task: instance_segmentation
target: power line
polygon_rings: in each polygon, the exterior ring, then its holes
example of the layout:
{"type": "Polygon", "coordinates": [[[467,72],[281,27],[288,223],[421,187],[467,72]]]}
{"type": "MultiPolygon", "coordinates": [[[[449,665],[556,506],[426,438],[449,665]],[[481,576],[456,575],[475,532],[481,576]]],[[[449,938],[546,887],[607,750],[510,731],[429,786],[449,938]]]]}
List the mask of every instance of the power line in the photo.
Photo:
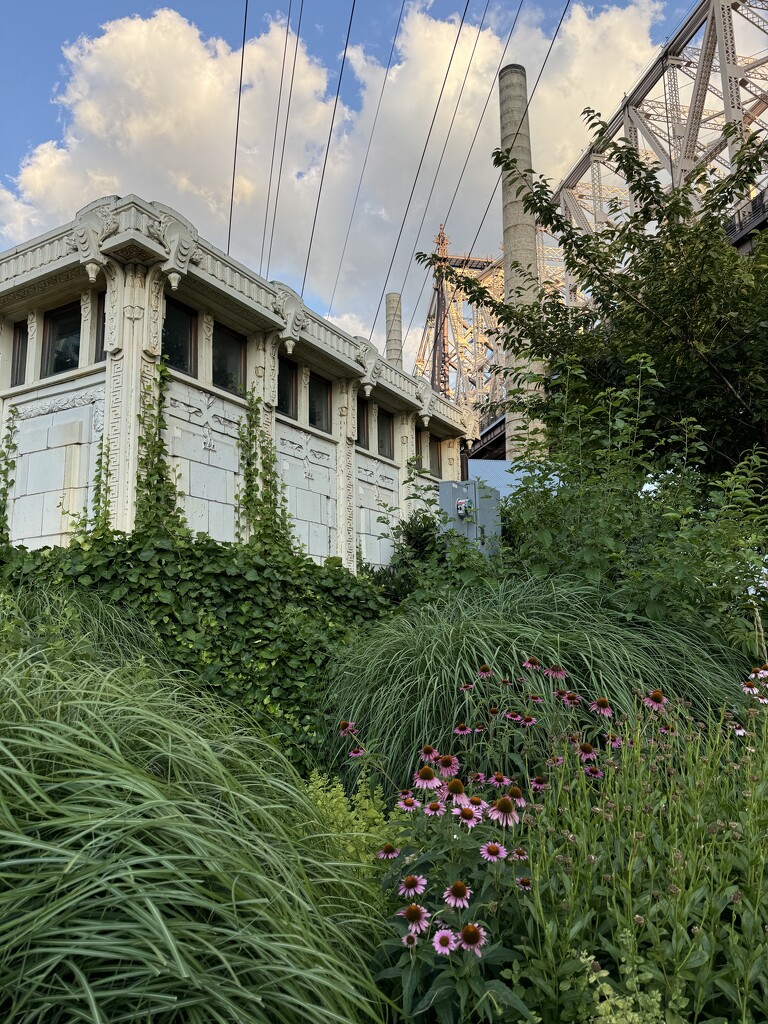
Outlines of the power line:
{"type": "MultiPolygon", "coordinates": [[[[512,142],[508,148],[512,149],[516,141],[548,61],[564,19],[570,6],[571,0],[566,0],[557,25],[543,62],[531,92],[528,98],[512,142]]],[[[466,269],[467,264],[471,256],[502,180],[503,170],[497,179],[479,226],[469,250],[462,269],[466,269]]],[[[443,328],[448,315],[448,311],[458,290],[458,286],[455,286],[450,300],[447,304],[443,319],[443,328]]]]}
{"type": "Polygon", "coordinates": [[[410,193],[386,276],[369,335],[369,341],[371,340],[384,297],[389,276],[391,272],[412,200],[431,136],[458,42],[464,23],[470,0],[467,0],[462,16],[449,61],[432,118],[430,126],[410,193]]]}
{"type": "Polygon", "coordinates": [[[236,172],[237,155],[239,132],[243,78],[248,10],[248,0],[245,0],[242,43],[238,93],[233,163],[232,180],[226,253],[229,255],[230,251],[236,172]]]}
{"type": "Polygon", "coordinates": [[[285,152],[288,127],[296,67],[304,0],[301,0],[297,27],[292,69],[290,82],[285,124],[281,149],[281,155],[276,188],[275,201],[265,275],[268,279],[276,220],[278,209],[280,188],[285,152]]]}
{"type": "Polygon", "coordinates": [[[336,111],[339,97],[351,31],[352,23],[356,4],[356,0],[352,0],[351,10],[337,87],[330,123],[328,141],[326,147],[323,163],[320,182],[308,249],[301,289],[301,296],[303,299],[314,236],[321,197],[328,156],[331,144],[336,111]]]}
{"type": "Polygon", "coordinates": [[[337,288],[358,201],[375,130],[390,69],[400,26],[405,5],[405,0],[403,0],[394,34],[382,85],[378,100],[371,131],[368,141],[366,151],[347,229],[337,272],[327,314],[330,317],[337,288]]]}
{"type": "Polygon", "coordinates": [[[486,0],[485,6],[475,39],[454,110],[428,195],[425,204],[420,223],[416,233],[411,254],[407,261],[405,276],[400,290],[401,294],[405,287],[410,267],[418,244],[418,240],[425,221],[429,206],[439,174],[464,91],[476,50],[482,31],[490,0],[486,0]]]}
{"type": "Polygon", "coordinates": [[[280,82],[276,113],[272,152],[270,163],[270,168],[267,197],[265,202],[263,231],[260,257],[259,274],[261,275],[262,271],[270,199],[271,195],[273,175],[276,150],[281,102],[284,79],[287,48],[290,31],[290,23],[292,4],[292,0],[289,3],[282,60],[280,82]]]}

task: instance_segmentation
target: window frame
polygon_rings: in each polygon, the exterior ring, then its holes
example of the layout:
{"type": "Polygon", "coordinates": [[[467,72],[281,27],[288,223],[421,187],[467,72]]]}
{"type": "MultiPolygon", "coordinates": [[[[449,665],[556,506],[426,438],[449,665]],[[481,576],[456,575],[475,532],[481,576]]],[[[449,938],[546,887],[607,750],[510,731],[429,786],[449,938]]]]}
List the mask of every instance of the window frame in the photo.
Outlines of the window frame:
{"type": "Polygon", "coordinates": [[[65,373],[71,372],[79,368],[82,343],[82,309],[80,299],[44,311],[43,316],[43,340],[41,349],[40,368],[40,380],[46,379],[65,373]],[[51,347],[52,324],[54,320],[76,312],[79,323],[79,328],[77,348],[77,365],[61,369],[55,369],[55,358],[56,354],[51,347]]]}
{"type": "Polygon", "coordinates": [[[430,433],[428,436],[429,458],[429,474],[437,478],[442,479],[442,456],[441,439],[430,433]],[[435,452],[437,457],[435,461],[437,462],[437,466],[433,466],[433,452],[435,452]]]}
{"type": "Polygon", "coordinates": [[[172,297],[165,295],[165,312],[161,335],[161,353],[166,366],[176,372],[195,379],[199,379],[198,353],[199,311],[172,297]],[[189,359],[190,370],[186,370],[175,365],[168,360],[168,355],[165,345],[166,324],[169,306],[180,310],[189,315],[190,322],[189,359]]]}
{"type": "Polygon", "coordinates": [[[96,307],[96,329],[94,359],[96,364],[106,361],[105,341],[106,335],[106,290],[98,291],[96,307]]]}
{"type": "Polygon", "coordinates": [[[246,387],[246,355],[247,337],[241,333],[214,318],[211,339],[211,383],[216,387],[239,396],[244,395],[246,387]],[[222,333],[239,344],[239,376],[235,388],[215,381],[216,366],[215,368],[215,360],[217,332],[221,338],[222,333]]]}
{"type": "Polygon", "coordinates": [[[299,368],[297,363],[285,356],[278,354],[276,412],[281,415],[294,421],[298,421],[298,384],[299,368]],[[289,368],[290,381],[289,408],[287,409],[281,406],[280,382],[282,374],[281,370],[289,368]]]}
{"type": "Polygon", "coordinates": [[[357,403],[356,410],[356,422],[357,428],[355,445],[367,451],[370,451],[370,403],[368,399],[358,394],[356,399],[357,403]]]}
{"type": "Polygon", "coordinates": [[[394,414],[386,410],[379,407],[377,415],[377,454],[381,457],[394,462],[394,414]],[[382,451],[382,424],[387,424],[386,438],[388,443],[388,451],[382,451]]]}
{"type": "Polygon", "coordinates": [[[309,426],[324,433],[333,434],[333,385],[331,381],[310,369],[307,390],[307,421],[309,426]],[[327,426],[320,422],[312,421],[313,411],[312,392],[313,386],[322,385],[324,389],[323,419],[327,426]]]}
{"type": "Polygon", "coordinates": [[[28,320],[22,320],[13,324],[13,335],[11,365],[10,388],[25,385],[28,354],[29,350],[28,345],[29,334],[28,327],[28,320]]]}

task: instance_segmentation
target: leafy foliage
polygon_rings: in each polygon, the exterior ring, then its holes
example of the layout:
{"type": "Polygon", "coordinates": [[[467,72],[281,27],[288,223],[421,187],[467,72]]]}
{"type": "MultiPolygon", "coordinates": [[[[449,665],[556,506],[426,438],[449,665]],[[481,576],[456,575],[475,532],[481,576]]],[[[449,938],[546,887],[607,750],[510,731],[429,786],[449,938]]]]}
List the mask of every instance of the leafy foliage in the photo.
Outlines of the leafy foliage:
{"type": "Polygon", "coordinates": [[[56,640],[54,619],[30,623],[23,608],[4,594],[0,603],[0,830],[0,903],[4,925],[0,939],[0,1014],[10,1024],[43,1019],[51,1024],[124,1019],[183,1024],[306,1022],[381,1020],[379,1001],[365,962],[376,927],[370,884],[344,861],[343,837],[328,834],[323,817],[288,764],[235,709],[222,706],[137,656],[134,644],[120,655],[120,628],[105,649],[94,636],[56,640]],[[39,643],[28,647],[24,638],[36,635],[39,643]]]}
{"type": "Polygon", "coordinates": [[[699,723],[680,702],[669,701],[661,710],[638,709],[618,723],[584,711],[584,701],[569,710],[542,755],[531,739],[535,729],[521,731],[530,747],[523,766],[500,756],[495,768],[508,778],[501,783],[471,771],[484,763],[488,737],[481,734],[440,747],[441,753],[458,755],[454,774],[441,780],[452,785],[463,779],[465,797],[479,801],[470,827],[458,816],[470,810],[444,789],[418,789],[440,762],[423,760],[419,779],[414,775],[416,808],[402,816],[400,832],[392,841],[394,859],[383,861],[382,882],[390,897],[391,935],[379,948],[380,984],[404,1005],[403,1021],[449,1024],[500,1019],[559,1023],[607,1020],[629,1024],[679,1024],[719,1020],[761,1024],[767,997],[768,919],[763,866],[768,819],[767,711],[755,705],[738,728],[736,720],[715,711],[699,723]],[[413,927],[402,913],[410,903],[427,913],[423,928],[413,927]],[[481,930],[477,954],[460,943],[470,927],[481,930]],[[463,884],[463,904],[451,905],[448,891],[463,884]],[[505,802],[516,811],[508,820],[494,818],[505,802]],[[579,753],[588,739],[595,758],[584,763],[579,753]],[[441,954],[433,944],[441,930],[446,944],[441,954]],[[612,745],[603,737],[606,724],[614,732],[612,745]]]}
{"type": "Polygon", "coordinates": [[[13,474],[15,470],[15,463],[17,423],[17,408],[12,406],[6,421],[5,430],[0,446],[0,549],[7,549],[10,544],[8,513],[8,502],[11,489],[14,483],[13,474]]]}
{"type": "MultiPolygon", "coordinates": [[[[534,652],[546,663],[564,666],[590,700],[603,695],[625,713],[634,707],[633,690],[668,689],[704,708],[711,702],[718,704],[729,689],[734,700],[740,697],[737,687],[727,682],[749,667],[747,662],[702,626],[651,621],[635,611],[631,616],[617,609],[606,593],[573,577],[561,576],[543,580],[510,578],[459,587],[426,604],[414,606],[359,633],[331,662],[328,710],[335,720],[352,719],[363,726],[371,749],[386,773],[404,785],[408,779],[400,777],[425,739],[439,748],[451,741],[456,723],[492,728],[488,708],[517,712],[530,689],[530,680],[520,681],[522,663],[534,652]],[[477,674],[483,662],[493,668],[495,684],[492,693],[477,674]],[[670,665],[678,667],[670,679],[670,665]],[[498,684],[506,676],[508,685],[498,684]]],[[[540,690],[545,699],[536,714],[545,721],[551,720],[556,707],[551,692],[540,690]]]]}

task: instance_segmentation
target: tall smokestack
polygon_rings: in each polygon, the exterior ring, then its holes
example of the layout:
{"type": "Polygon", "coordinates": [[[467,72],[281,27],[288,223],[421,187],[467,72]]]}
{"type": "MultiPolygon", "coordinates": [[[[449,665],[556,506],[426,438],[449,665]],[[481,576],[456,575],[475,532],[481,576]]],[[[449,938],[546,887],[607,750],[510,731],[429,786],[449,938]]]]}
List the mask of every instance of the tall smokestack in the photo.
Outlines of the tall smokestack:
{"type": "MultiPolygon", "coordinates": [[[[520,182],[509,183],[506,174],[502,181],[503,236],[505,297],[508,302],[516,303],[521,301],[515,297],[515,289],[523,284],[522,276],[509,265],[514,261],[537,274],[536,228],[534,216],[523,209],[522,195],[516,195],[520,182]]],[[[529,124],[527,110],[527,85],[525,68],[517,63],[504,66],[499,75],[499,88],[501,143],[501,150],[511,149],[511,156],[517,159],[517,167],[524,172],[532,167],[529,124]]],[[[522,296],[522,301],[527,301],[527,296],[522,296]]]]}
{"type": "MultiPolygon", "coordinates": [[[[515,305],[533,301],[535,288],[525,280],[520,270],[512,266],[514,261],[538,278],[536,225],[534,216],[523,208],[522,193],[518,194],[520,182],[509,182],[505,173],[502,178],[503,245],[505,299],[509,303],[515,305]]],[[[528,172],[532,165],[529,124],[527,110],[528,99],[525,67],[517,64],[504,66],[499,75],[499,89],[501,150],[511,150],[510,156],[517,159],[517,169],[528,172]]],[[[519,452],[516,434],[523,422],[519,414],[507,413],[505,417],[506,460],[514,458],[519,452]]],[[[511,368],[541,370],[540,366],[532,363],[522,367],[507,355],[506,363],[511,368]]]]}
{"type": "Polygon", "coordinates": [[[402,318],[401,294],[392,292],[386,294],[386,340],[385,355],[387,360],[402,370],[403,360],[402,318]]]}

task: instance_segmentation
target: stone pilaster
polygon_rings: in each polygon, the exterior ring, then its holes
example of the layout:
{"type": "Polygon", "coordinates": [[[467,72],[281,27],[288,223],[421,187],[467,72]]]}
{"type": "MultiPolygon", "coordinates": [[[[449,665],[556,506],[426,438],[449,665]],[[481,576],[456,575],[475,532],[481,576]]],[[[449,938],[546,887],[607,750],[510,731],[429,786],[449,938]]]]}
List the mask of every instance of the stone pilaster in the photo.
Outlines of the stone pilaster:
{"type": "Polygon", "coordinates": [[[357,555],[356,504],[356,475],[355,444],[357,433],[357,396],[359,385],[357,380],[340,379],[338,383],[338,410],[337,491],[337,526],[338,550],[344,565],[355,572],[357,555]]]}

